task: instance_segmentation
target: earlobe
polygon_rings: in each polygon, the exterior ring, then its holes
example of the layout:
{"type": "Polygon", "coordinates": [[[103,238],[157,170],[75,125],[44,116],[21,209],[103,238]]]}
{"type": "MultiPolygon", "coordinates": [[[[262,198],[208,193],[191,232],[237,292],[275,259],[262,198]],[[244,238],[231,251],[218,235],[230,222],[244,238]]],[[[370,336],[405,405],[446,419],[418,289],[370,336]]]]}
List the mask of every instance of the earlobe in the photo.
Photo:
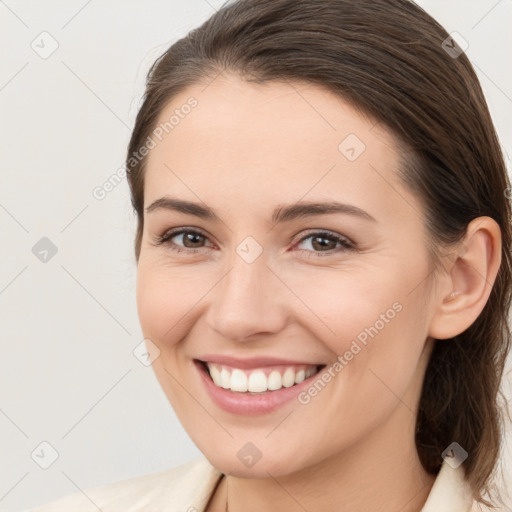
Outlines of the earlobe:
{"type": "Polygon", "coordinates": [[[491,217],[478,217],[469,224],[463,241],[454,257],[450,259],[450,263],[445,274],[438,279],[442,281],[437,297],[434,314],[432,318],[429,330],[429,336],[436,339],[446,339],[451,338],[461,333],[471,326],[481,313],[489,297],[501,263],[501,252],[502,248],[501,231],[498,224],[491,217]]]}

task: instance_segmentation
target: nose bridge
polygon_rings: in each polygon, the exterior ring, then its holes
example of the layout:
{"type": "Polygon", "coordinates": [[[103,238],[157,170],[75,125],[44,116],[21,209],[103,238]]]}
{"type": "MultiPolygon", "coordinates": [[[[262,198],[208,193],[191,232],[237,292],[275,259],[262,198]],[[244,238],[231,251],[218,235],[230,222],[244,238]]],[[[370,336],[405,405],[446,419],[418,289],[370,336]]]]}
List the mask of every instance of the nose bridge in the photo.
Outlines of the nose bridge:
{"type": "Polygon", "coordinates": [[[274,332],[280,330],[285,320],[283,304],[279,305],[278,292],[279,281],[267,266],[269,262],[264,251],[255,256],[255,246],[251,246],[250,240],[247,245],[243,242],[234,250],[232,256],[229,260],[229,270],[215,288],[208,316],[210,326],[226,339],[242,340],[254,334],[262,332],[274,332]]]}

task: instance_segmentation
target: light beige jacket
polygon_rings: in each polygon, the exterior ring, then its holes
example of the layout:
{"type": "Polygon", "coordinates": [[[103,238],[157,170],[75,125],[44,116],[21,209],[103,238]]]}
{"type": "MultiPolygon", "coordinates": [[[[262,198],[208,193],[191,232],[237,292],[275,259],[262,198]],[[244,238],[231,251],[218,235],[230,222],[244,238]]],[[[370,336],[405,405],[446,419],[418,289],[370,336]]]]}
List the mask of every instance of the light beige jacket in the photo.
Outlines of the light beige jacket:
{"type": "MultiPolygon", "coordinates": [[[[222,474],[219,470],[213,467],[206,458],[202,457],[179,466],[163,471],[91,488],[72,494],[26,512],[203,512],[222,474]]],[[[426,502],[421,512],[476,512],[469,487],[463,476],[462,465],[454,469],[444,461],[426,502]]]]}

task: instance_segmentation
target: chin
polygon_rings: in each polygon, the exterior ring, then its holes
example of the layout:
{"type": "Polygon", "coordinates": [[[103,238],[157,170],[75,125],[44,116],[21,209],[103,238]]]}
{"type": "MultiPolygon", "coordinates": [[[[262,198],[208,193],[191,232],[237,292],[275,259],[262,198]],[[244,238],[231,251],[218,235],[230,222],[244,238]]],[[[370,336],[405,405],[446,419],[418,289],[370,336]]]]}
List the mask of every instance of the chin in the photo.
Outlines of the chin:
{"type": "Polygon", "coordinates": [[[301,469],[292,466],[288,460],[281,457],[277,460],[275,454],[271,457],[266,457],[263,453],[260,459],[251,466],[249,462],[245,463],[237,457],[237,453],[233,456],[226,453],[211,455],[205,453],[205,456],[213,466],[224,474],[240,478],[269,478],[269,476],[276,477],[284,476],[301,469]]]}

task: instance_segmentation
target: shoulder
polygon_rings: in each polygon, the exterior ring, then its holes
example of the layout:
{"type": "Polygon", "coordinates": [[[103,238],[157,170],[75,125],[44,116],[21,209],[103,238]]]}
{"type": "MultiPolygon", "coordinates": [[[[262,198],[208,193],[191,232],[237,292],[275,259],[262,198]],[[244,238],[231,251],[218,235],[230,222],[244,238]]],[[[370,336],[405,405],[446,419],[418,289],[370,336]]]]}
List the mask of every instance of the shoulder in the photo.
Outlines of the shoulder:
{"type": "Polygon", "coordinates": [[[118,481],[110,484],[93,487],[66,496],[25,512],[96,512],[100,510],[104,512],[133,512],[146,510],[150,505],[152,512],[166,512],[194,510],[198,511],[202,510],[222,474],[219,470],[213,467],[206,458],[201,457],[176,467],[155,473],[118,481]]]}

